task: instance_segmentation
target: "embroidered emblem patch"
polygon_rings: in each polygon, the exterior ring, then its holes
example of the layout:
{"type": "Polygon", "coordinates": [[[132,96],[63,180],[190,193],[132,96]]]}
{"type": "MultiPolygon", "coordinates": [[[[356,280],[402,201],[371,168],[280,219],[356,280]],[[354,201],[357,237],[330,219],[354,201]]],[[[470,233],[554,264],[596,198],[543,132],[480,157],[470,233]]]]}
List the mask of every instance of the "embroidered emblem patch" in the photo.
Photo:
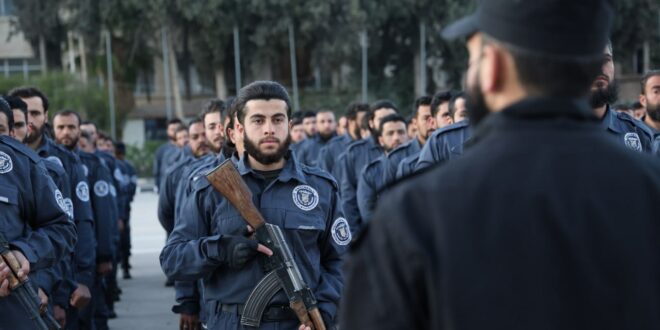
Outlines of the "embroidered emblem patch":
{"type": "Polygon", "coordinates": [[[68,214],[68,209],[65,203],[63,195],[59,189],[56,189],[55,192],[55,198],[58,205],[64,212],[68,214]]]}
{"type": "Polygon", "coordinates": [[[74,218],[74,208],[72,200],[69,198],[65,198],[64,201],[64,203],[66,210],[67,215],[73,220],[74,218]]]}
{"type": "Polygon", "coordinates": [[[109,191],[108,183],[102,180],[98,180],[94,185],[94,193],[99,197],[104,197],[108,195],[109,191]]]}
{"type": "Polygon", "coordinates": [[[346,219],[341,217],[335,220],[332,226],[331,231],[332,237],[336,244],[344,246],[349,244],[352,238],[352,237],[349,225],[346,219]]]}
{"type": "Polygon", "coordinates": [[[123,184],[124,180],[124,178],[119,168],[115,168],[114,173],[114,177],[119,183],[123,184]]]}
{"type": "Polygon", "coordinates": [[[317,191],[313,188],[307,185],[300,185],[295,187],[292,194],[293,201],[296,206],[302,210],[309,211],[315,208],[318,204],[319,200],[319,196],[317,191]]]}
{"type": "Polygon", "coordinates": [[[642,146],[640,138],[638,134],[634,133],[630,132],[632,133],[626,133],[624,136],[624,141],[626,146],[631,149],[641,152],[642,150],[642,146]]]}
{"type": "Polygon", "coordinates": [[[4,174],[9,172],[12,171],[13,167],[13,163],[11,157],[7,154],[1,151],[0,152],[0,174],[4,174]]]}
{"type": "Polygon", "coordinates": [[[54,163],[60,165],[58,166],[64,167],[63,164],[59,158],[54,156],[50,156],[44,159],[46,159],[46,160],[54,163]]]}
{"type": "Polygon", "coordinates": [[[79,199],[84,202],[88,202],[89,200],[89,189],[87,183],[83,181],[81,181],[77,184],[76,189],[76,194],[78,198],[79,199]]]}

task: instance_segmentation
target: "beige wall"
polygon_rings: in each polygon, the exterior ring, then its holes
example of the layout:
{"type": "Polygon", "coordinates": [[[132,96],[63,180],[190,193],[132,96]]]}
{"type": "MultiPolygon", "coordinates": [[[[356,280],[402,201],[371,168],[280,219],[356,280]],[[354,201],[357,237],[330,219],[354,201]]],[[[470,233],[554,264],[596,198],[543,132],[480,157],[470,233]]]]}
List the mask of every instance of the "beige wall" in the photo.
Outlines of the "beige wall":
{"type": "Polygon", "coordinates": [[[15,59],[34,58],[35,54],[31,46],[24,38],[22,32],[15,33],[8,41],[8,38],[12,29],[11,24],[11,17],[7,16],[2,16],[0,19],[0,59],[15,59]]]}

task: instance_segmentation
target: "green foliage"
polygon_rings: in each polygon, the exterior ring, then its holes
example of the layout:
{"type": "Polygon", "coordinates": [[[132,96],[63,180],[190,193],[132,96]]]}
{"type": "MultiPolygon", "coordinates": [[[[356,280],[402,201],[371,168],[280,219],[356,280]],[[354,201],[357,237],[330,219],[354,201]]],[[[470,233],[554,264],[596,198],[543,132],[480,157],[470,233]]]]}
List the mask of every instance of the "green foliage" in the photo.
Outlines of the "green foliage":
{"type": "Polygon", "coordinates": [[[134,166],[137,172],[139,177],[152,177],[153,162],[155,159],[155,153],[159,146],[167,141],[146,141],[142,149],[132,145],[127,145],[126,155],[126,159],[134,166]]]}
{"type": "MultiPolygon", "coordinates": [[[[5,94],[13,88],[21,86],[36,86],[48,96],[50,105],[49,114],[52,118],[55,112],[64,109],[71,109],[79,112],[84,120],[89,120],[93,121],[103,130],[109,131],[110,125],[107,90],[94,84],[89,84],[85,85],[76,78],[66,73],[52,73],[47,75],[43,75],[31,76],[27,81],[21,76],[14,76],[7,78],[0,78],[0,93],[5,94]]],[[[122,114],[117,120],[123,120],[122,114]]]]}

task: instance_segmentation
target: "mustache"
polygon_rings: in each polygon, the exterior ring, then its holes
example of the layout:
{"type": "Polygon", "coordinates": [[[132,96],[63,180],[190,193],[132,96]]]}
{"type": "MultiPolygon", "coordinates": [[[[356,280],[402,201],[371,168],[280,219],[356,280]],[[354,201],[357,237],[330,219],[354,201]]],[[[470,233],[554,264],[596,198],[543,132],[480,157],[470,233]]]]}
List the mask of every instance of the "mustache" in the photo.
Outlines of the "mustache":
{"type": "Polygon", "coordinates": [[[259,144],[266,143],[273,143],[273,142],[277,143],[281,143],[281,140],[277,138],[273,137],[267,137],[269,138],[264,138],[259,140],[258,142],[259,144]]]}

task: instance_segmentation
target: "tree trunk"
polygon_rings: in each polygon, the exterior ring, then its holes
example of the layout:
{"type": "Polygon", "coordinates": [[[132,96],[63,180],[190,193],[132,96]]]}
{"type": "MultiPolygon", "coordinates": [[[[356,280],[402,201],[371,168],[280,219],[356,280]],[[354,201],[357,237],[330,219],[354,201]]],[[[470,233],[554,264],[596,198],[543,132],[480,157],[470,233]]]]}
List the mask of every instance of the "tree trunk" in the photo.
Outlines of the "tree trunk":
{"type": "Polygon", "coordinates": [[[171,37],[168,43],[168,48],[170,65],[171,77],[172,91],[174,99],[175,111],[175,116],[183,120],[184,115],[179,84],[179,74],[177,62],[176,55],[172,46],[171,37]]]}
{"type": "Polygon", "coordinates": [[[81,34],[79,35],[78,36],[78,44],[80,56],[81,68],[81,77],[83,84],[87,84],[88,79],[87,66],[86,51],[84,42],[84,38],[81,34]]]}
{"type": "Polygon", "coordinates": [[[183,70],[185,89],[185,96],[187,100],[191,100],[191,83],[190,68],[191,58],[189,42],[189,29],[187,24],[185,24],[183,32],[183,48],[184,46],[183,53],[183,70]]]}
{"type": "Polygon", "coordinates": [[[225,79],[225,75],[224,68],[218,68],[215,72],[215,77],[216,95],[218,99],[224,100],[227,98],[228,94],[228,89],[227,84],[225,79]]]}
{"type": "Polygon", "coordinates": [[[45,39],[43,35],[40,35],[39,40],[39,45],[40,59],[42,71],[43,74],[46,74],[48,71],[46,48],[45,39]]]}

